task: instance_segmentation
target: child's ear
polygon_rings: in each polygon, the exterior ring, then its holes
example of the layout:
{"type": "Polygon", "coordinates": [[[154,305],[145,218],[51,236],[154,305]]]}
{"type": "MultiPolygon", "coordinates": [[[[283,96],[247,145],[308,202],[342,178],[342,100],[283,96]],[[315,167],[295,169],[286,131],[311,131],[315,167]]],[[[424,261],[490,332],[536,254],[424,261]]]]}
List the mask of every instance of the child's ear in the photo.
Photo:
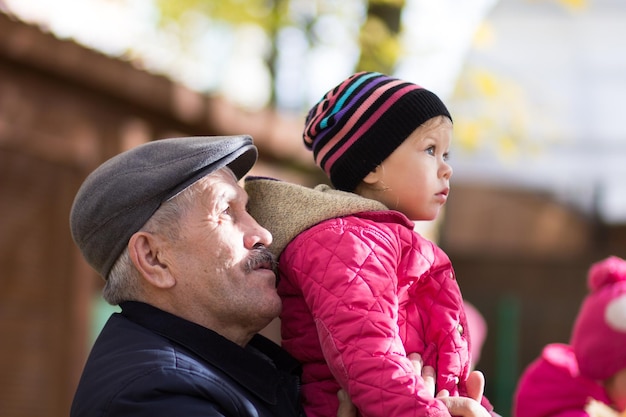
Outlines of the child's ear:
{"type": "Polygon", "coordinates": [[[362,181],[367,184],[371,185],[375,184],[380,181],[382,172],[382,168],[379,164],[375,169],[371,171],[364,177],[362,181]]]}

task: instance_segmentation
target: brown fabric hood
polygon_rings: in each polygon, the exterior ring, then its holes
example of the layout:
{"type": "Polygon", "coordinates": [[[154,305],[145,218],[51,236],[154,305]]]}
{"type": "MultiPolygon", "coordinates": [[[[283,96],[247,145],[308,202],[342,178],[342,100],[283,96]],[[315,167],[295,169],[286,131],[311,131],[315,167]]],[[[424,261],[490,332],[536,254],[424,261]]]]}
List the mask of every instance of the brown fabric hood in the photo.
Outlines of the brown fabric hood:
{"type": "Polygon", "coordinates": [[[273,236],[273,242],[269,249],[278,257],[290,241],[303,231],[318,223],[327,219],[345,216],[360,212],[389,210],[386,206],[375,200],[365,198],[353,193],[336,190],[324,184],[311,188],[270,178],[258,177],[246,177],[245,182],[245,189],[249,195],[248,210],[260,225],[270,231],[273,236]]]}

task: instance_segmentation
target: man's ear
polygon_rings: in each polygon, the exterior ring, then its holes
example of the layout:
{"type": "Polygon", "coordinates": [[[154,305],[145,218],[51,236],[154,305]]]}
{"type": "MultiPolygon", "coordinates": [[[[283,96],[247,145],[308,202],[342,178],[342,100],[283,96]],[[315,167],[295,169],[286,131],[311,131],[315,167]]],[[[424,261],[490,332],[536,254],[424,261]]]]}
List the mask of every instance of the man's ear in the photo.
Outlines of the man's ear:
{"type": "Polygon", "coordinates": [[[149,284],[162,289],[170,288],[175,285],[175,280],[171,273],[169,266],[163,259],[163,240],[158,236],[148,232],[139,231],[132,235],[129,241],[128,246],[130,258],[134,265],[141,275],[149,284]]]}
{"type": "Polygon", "coordinates": [[[376,183],[380,181],[380,179],[382,172],[382,165],[378,165],[375,169],[371,171],[364,177],[362,181],[370,185],[376,184],[376,183]]]}

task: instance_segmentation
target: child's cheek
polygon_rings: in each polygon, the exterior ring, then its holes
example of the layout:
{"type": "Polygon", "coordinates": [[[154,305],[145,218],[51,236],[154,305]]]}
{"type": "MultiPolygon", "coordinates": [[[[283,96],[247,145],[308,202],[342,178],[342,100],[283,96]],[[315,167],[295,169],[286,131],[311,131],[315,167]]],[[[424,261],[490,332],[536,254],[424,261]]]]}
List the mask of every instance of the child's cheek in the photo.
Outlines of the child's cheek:
{"type": "Polygon", "coordinates": [[[607,384],[606,388],[609,395],[616,409],[621,412],[626,412],[626,368],[624,368],[615,375],[607,384]]]}

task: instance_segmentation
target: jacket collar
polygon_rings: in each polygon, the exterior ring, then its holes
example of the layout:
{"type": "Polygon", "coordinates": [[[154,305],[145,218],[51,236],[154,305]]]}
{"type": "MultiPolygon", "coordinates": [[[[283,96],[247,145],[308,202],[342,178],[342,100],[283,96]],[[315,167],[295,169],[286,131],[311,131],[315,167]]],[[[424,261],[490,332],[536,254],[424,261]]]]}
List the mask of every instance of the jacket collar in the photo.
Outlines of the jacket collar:
{"type": "Polygon", "coordinates": [[[265,177],[253,177],[247,176],[245,182],[245,188],[249,197],[247,207],[249,212],[259,224],[271,232],[273,240],[269,248],[278,258],[289,243],[301,232],[325,220],[370,211],[390,211],[387,207],[378,201],[362,197],[358,194],[336,190],[324,184],[311,188],[300,185],[265,177]]]}
{"type": "Polygon", "coordinates": [[[300,364],[285,351],[269,339],[257,334],[253,338],[245,348],[234,343],[213,331],[147,304],[139,302],[130,301],[119,304],[122,309],[121,314],[130,320],[192,351],[203,359],[229,376],[242,386],[270,404],[276,404],[278,396],[277,388],[281,383],[281,373],[287,373],[295,377],[299,377],[301,372],[300,364]]]}

